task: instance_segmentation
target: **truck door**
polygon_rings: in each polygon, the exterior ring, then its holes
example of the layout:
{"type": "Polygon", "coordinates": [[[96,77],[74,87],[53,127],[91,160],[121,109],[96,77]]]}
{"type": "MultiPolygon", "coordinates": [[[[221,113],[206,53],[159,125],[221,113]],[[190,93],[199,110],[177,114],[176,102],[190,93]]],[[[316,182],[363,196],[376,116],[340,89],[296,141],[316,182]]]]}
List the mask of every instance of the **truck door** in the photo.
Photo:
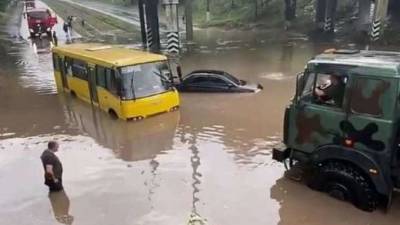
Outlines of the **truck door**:
{"type": "Polygon", "coordinates": [[[340,136],[340,122],[346,119],[344,97],[347,93],[347,76],[344,74],[338,74],[330,72],[306,72],[299,93],[297,93],[296,103],[290,108],[289,128],[289,139],[290,145],[296,149],[300,149],[305,152],[311,153],[317,148],[324,145],[334,144],[338,136],[340,136]],[[316,93],[318,88],[330,95],[334,94],[339,96],[320,96],[316,93]],[[338,90],[328,89],[333,87],[330,79],[338,79],[339,84],[334,84],[342,86],[333,86],[338,90]]]}
{"type": "MultiPolygon", "coordinates": [[[[389,152],[393,146],[394,134],[395,134],[393,121],[396,102],[396,80],[380,76],[375,78],[367,74],[353,74],[351,84],[351,95],[348,107],[348,119],[341,124],[341,129],[343,133],[343,139],[347,139],[349,144],[353,145],[355,149],[359,150],[374,156],[378,155],[383,156],[382,152],[389,152]]],[[[384,158],[379,157],[381,161],[384,158]]],[[[388,156],[391,154],[384,154],[388,156]]]]}

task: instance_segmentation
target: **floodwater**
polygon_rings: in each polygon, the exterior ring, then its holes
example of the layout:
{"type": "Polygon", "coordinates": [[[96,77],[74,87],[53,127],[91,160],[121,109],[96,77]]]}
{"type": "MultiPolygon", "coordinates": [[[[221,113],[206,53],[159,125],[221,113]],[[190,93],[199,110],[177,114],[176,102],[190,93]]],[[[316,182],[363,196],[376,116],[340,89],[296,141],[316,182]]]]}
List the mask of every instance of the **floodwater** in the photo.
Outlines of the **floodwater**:
{"type": "Polygon", "coordinates": [[[264,86],[264,90],[256,94],[182,94],[182,105],[180,111],[161,115],[138,122],[114,121],[105,113],[87,104],[63,94],[56,94],[52,71],[51,57],[48,51],[35,51],[30,42],[14,36],[16,23],[10,23],[0,33],[0,57],[2,61],[0,68],[0,225],[45,225],[49,224],[120,225],[170,225],[187,224],[192,214],[196,214],[209,225],[263,225],[267,224],[292,225],[302,224],[351,225],[395,225],[400,219],[400,200],[396,197],[390,211],[362,212],[350,205],[331,198],[322,193],[310,190],[304,185],[285,178],[283,166],[271,160],[271,149],[281,142],[283,110],[292,97],[296,73],[302,70],[306,61],[320,51],[338,44],[321,43],[314,44],[297,34],[290,35],[285,42],[270,42],[266,33],[208,30],[197,31],[195,45],[180,59],[185,73],[198,68],[221,69],[232,73],[243,79],[260,83],[264,86]],[[50,195],[43,183],[43,172],[39,157],[47,142],[54,139],[60,142],[59,157],[64,165],[65,192],[50,195]]]}

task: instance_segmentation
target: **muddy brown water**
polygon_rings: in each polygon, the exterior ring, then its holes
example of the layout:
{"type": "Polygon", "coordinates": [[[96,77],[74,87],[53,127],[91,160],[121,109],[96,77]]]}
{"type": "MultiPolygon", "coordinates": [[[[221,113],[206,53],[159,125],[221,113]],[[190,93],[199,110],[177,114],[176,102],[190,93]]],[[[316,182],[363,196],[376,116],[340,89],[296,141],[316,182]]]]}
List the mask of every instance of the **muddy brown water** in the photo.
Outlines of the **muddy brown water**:
{"type": "Polygon", "coordinates": [[[347,204],[333,199],[321,193],[309,190],[306,186],[283,177],[284,167],[271,160],[271,148],[281,142],[283,110],[292,97],[295,84],[295,74],[302,70],[306,61],[321,50],[334,44],[312,44],[296,36],[288,42],[271,43],[261,38],[259,33],[205,30],[197,31],[197,43],[191,52],[185,54],[181,61],[185,72],[201,68],[222,69],[232,73],[243,79],[262,84],[265,90],[256,94],[181,94],[182,106],[180,111],[161,115],[135,123],[111,120],[105,113],[67,95],[56,94],[52,74],[51,56],[45,51],[37,55],[29,42],[11,36],[6,31],[0,34],[0,57],[2,61],[0,68],[0,225],[75,224],[95,225],[125,224],[174,225],[187,223],[191,214],[196,213],[209,224],[218,225],[276,224],[285,225],[305,224],[394,225],[400,220],[400,201],[396,197],[390,212],[379,210],[373,213],[364,213],[347,204]],[[58,154],[64,165],[65,192],[49,195],[43,183],[43,174],[39,156],[46,147],[46,142],[53,139],[58,140],[61,148],[58,154]]]}

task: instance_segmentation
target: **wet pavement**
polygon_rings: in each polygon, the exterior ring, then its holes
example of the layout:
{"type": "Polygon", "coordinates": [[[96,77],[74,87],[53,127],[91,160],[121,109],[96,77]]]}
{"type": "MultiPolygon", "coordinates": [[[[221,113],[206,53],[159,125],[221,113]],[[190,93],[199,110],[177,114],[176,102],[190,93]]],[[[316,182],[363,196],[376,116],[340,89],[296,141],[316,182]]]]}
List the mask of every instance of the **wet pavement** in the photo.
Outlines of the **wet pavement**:
{"type": "Polygon", "coordinates": [[[229,224],[239,225],[278,224],[282,225],[307,224],[396,225],[400,218],[400,200],[396,197],[390,211],[362,212],[350,205],[333,199],[321,193],[310,190],[303,184],[283,178],[284,166],[271,160],[271,149],[281,142],[283,110],[293,95],[295,74],[303,69],[306,61],[317,53],[336,44],[325,43],[313,44],[300,35],[292,34],[287,41],[271,43],[266,33],[210,30],[197,31],[195,44],[181,60],[185,72],[200,68],[221,69],[232,73],[243,79],[260,83],[264,86],[264,91],[254,94],[181,94],[182,104],[180,111],[161,115],[135,123],[113,120],[105,113],[67,95],[56,94],[52,71],[51,55],[45,51],[40,54],[36,53],[30,42],[14,35],[17,23],[7,24],[0,34],[0,56],[3,60],[0,69],[0,195],[0,225],[68,224],[101,225],[119,224],[156,225],[187,224],[191,214],[196,213],[210,224],[216,225],[229,224]],[[65,192],[50,196],[43,182],[43,171],[39,157],[50,139],[60,141],[59,157],[64,165],[65,192]]]}

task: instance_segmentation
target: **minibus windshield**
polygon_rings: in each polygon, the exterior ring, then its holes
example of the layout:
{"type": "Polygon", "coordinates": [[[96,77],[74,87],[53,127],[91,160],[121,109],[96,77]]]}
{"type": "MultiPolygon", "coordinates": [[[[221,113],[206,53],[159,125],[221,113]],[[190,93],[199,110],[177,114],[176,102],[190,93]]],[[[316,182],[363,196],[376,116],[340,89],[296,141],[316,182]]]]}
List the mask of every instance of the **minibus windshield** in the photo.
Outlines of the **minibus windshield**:
{"type": "Polygon", "coordinates": [[[121,75],[122,87],[121,98],[124,100],[129,100],[146,97],[154,95],[168,91],[172,88],[167,74],[169,74],[169,68],[167,62],[156,62],[154,63],[150,63],[132,66],[128,66],[119,68],[118,71],[121,75]]]}

